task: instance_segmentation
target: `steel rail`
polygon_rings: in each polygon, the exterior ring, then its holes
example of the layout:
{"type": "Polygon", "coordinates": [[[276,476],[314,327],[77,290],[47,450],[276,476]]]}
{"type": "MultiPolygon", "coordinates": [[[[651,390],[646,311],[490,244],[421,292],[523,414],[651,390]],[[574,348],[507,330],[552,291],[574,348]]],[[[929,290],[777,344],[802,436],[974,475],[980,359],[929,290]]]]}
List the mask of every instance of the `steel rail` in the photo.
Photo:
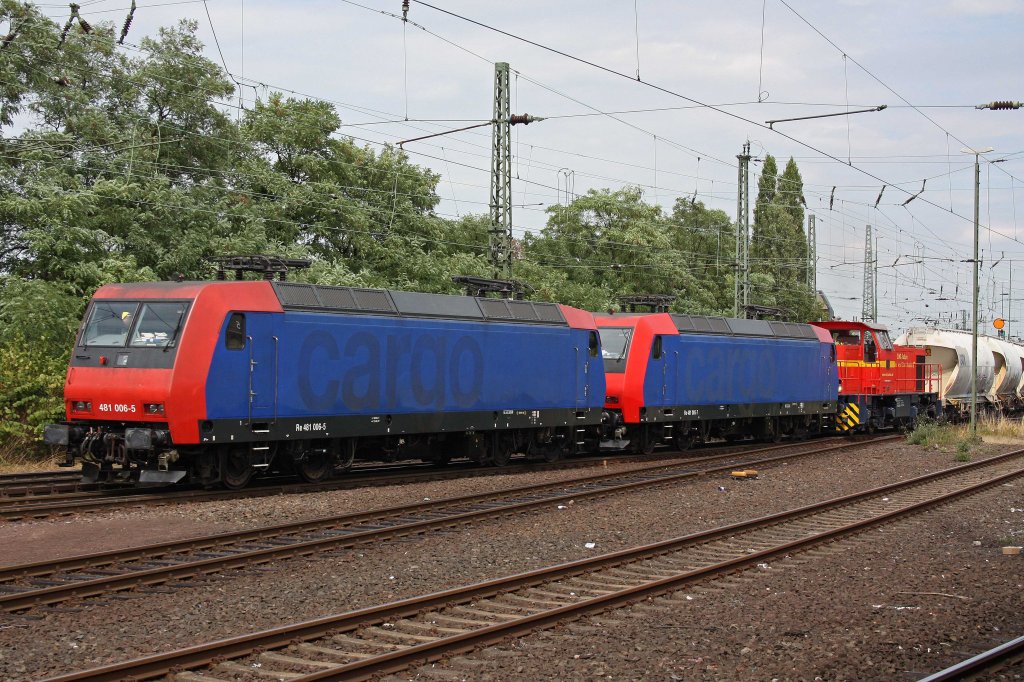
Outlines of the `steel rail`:
{"type": "Polygon", "coordinates": [[[52,494],[57,489],[76,490],[83,485],[96,485],[81,482],[81,472],[27,472],[18,474],[0,475],[0,499],[19,497],[23,498],[41,494],[52,494]]]}
{"type": "Polygon", "coordinates": [[[993,672],[1003,668],[1007,665],[1024,659],[1024,635],[994,648],[921,679],[919,682],[945,682],[959,680],[972,679],[979,674],[993,672]]]}
{"type": "MultiPolygon", "coordinates": [[[[664,451],[649,455],[630,455],[614,454],[549,462],[521,462],[502,467],[484,466],[469,462],[454,463],[442,470],[432,463],[391,466],[370,465],[352,472],[342,477],[319,483],[303,483],[292,481],[287,483],[256,486],[237,491],[223,490],[165,489],[160,492],[146,492],[136,488],[97,492],[74,493],[59,498],[55,496],[35,502],[0,497],[0,519],[15,520],[97,511],[137,504],[142,505],[160,505],[260,497],[284,494],[295,494],[348,489],[365,486],[453,479],[468,476],[493,476],[541,470],[581,468],[608,460],[635,462],[680,458],[679,452],[664,451]],[[396,471],[382,475],[375,473],[379,469],[396,471]]],[[[795,443],[787,443],[776,447],[792,447],[795,443]]],[[[742,452],[751,450],[747,446],[742,452]]],[[[870,440],[856,442],[876,442],[870,440]]]]}
{"type": "Polygon", "coordinates": [[[81,473],[78,471],[47,471],[19,472],[4,474],[0,474],[0,485],[5,485],[13,482],[18,483],[25,481],[30,482],[49,479],[60,480],[65,480],[80,477],[81,473]]]}
{"type": "Polygon", "coordinates": [[[544,468],[571,468],[593,464],[594,459],[557,462],[545,467],[543,463],[519,463],[500,468],[464,463],[453,464],[442,470],[430,463],[405,464],[400,466],[370,466],[359,468],[342,477],[319,483],[306,483],[290,480],[286,483],[272,483],[250,487],[243,490],[207,490],[172,488],[154,492],[138,488],[75,493],[42,499],[32,502],[22,499],[7,499],[0,496],[0,519],[14,520],[99,511],[131,505],[160,505],[225,500],[350,489],[365,486],[452,479],[470,475],[479,476],[511,474],[532,470],[540,466],[544,468]],[[385,469],[385,474],[377,473],[379,469],[385,469]]]}
{"type": "MultiPolygon", "coordinates": [[[[31,577],[50,576],[66,571],[85,569],[87,579],[0,594],[0,611],[18,611],[37,606],[135,588],[277,560],[293,558],[452,527],[574,500],[609,496],[721,472],[752,464],[761,465],[857,447],[877,440],[818,447],[807,451],[789,452],[755,460],[735,461],[740,455],[732,453],[703,458],[703,464],[732,457],[728,463],[695,469],[696,462],[665,464],[624,472],[600,474],[571,480],[539,484],[351,514],[347,514],[158,544],[0,568],[0,584],[31,577]],[[90,576],[88,570],[130,561],[219,548],[228,554],[197,559],[184,558],[180,563],[150,567],[143,566],[114,575],[90,576]],[[336,530],[338,534],[302,539],[304,534],[336,530]],[[244,548],[246,543],[275,542],[269,547],[244,548]],[[300,536],[294,540],[285,540],[287,535],[300,536]]],[[[764,450],[791,449],[791,446],[773,446],[764,450]]]]}
{"type": "MultiPolygon", "coordinates": [[[[339,651],[336,655],[357,659],[297,678],[304,682],[328,679],[359,679],[403,669],[416,662],[434,660],[455,652],[465,651],[559,623],[679,589],[687,584],[747,568],[770,558],[779,557],[913,515],[1024,475],[1018,462],[1024,451],[1018,451],[803,507],[691,535],[467,586],[230,638],[65,675],[48,678],[45,682],[99,682],[126,678],[143,679],[210,664],[328,636],[347,638],[344,633],[430,613],[430,609],[443,609],[509,595],[510,591],[553,584],[651,559],[667,561],[670,554],[730,537],[737,546],[734,557],[598,594],[573,603],[540,610],[453,635],[436,635],[434,640],[395,649],[382,655],[353,655],[339,651]],[[830,521],[827,514],[840,508],[848,513],[854,505],[922,487],[966,474],[968,478],[988,468],[1005,463],[1014,463],[1014,469],[940,493],[930,491],[925,499],[893,509],[863,513],[867,516],[851,522],[842,515],[830,521]],[[782,542],[770,541],[768,546],[750,553],[737,548],[749,546],[750,537],[733,538],[769,528],[773,537],[789,522],[803,523],[817,514],[833,528],[819,532],[797,529],[798,538],[782,542]]],[[[306,666],[326,667],[323,661],[306,661],[306,666]]],[[[621,574],[610,579],[626,582],[621,574]]],[[[502,612],[488,611],[492,617],[502,612]]]]}

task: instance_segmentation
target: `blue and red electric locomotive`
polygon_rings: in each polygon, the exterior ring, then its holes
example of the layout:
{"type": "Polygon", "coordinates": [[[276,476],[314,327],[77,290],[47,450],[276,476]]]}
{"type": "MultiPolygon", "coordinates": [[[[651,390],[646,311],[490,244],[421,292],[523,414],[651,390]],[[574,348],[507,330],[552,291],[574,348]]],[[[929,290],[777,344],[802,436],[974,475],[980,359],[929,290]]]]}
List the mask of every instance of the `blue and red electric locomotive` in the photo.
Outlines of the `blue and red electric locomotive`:
{"type": "Polygon", "coordinates": [[[442,462],[456,456],[503,466],[515,452],[550,459],[578,452],[611,448],[648,452],[665,443],[681,448],[712,439],[778,438],[912,424],[919,411],[933,409],[936,395],[920,349],[892,348],[882,330],[857,323],[803,324],[657,313],[599,315],[552,303],[314,285],[264,280],[119,284],[103,286],[92,299],[76,341],[65,384],[67,422],[46,427],[44,442],[67,449],[66,465],[81,459],[86,478],[172,484],[181,480],[239,488],[260,472],[291,472],[313,482],[349,468],[354,459],[383,460],[414,458],[442,462]],[[862,342],[855,348],[844,340],[855,330],[862,342]],[[882,349],[865,356],[869,336],[882,349]]]}
{"type": "Polygon", "coordinates": [[[657,313],[598,316],[608,391],[606,404],[615,441],[628,441],[636,450],[649,451],[659,444],[673,444],[680,449],[714,438],[731,440],[750,437],[777,441],[783,435],[807,435],[831,429],[836,411],[838,378],[834,346],[827,332],[806,324],[657,313]]]}
{"type": "Polygon", "coordinates": [[[89,478],[131,477],[142,482],[170,483],[182,480],[240,488],[259,472],[292,471],[313,482],[350,465],[354,458],[381,459],[414,457],[441,461],[456,455],[502,465],[516,452],[555,458],[599,437],[605,391],[596,326],[592,314],[556,304],[264,281],[109,284],[95,293],[76,341],[65,385],[67,422],[46,427],[44,442],[67,447],[68,465],[80,459],[89,478]]]}

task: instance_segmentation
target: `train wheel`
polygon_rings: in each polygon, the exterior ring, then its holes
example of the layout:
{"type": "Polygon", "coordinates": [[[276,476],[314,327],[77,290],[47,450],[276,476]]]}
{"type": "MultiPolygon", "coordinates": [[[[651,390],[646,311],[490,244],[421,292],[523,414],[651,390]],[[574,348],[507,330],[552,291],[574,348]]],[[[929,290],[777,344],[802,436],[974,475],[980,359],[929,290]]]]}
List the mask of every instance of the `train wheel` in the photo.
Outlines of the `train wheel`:
{"type": "MultiPolygon", "coordinates": [[[[658,439],[656,435],[655,427],[649,426],[643,426],[640,435],[640,440],[638,448],[641,454],[648,455],[653,454],[658,443],[658,439]]],[[[657,432],[660,433],[660,427],[657,432]]]]}
{"type": "Polygon", "coordinates": [[[559,448],[547,448],[542,451],[542,455],[545,462],[552,463],[559,461],[563,458],[563,451],[559,448]]]}
{"type": "Polygon", "coordinates": [[[248,448],[244,446],[234,446],[221,451],[220,463],[221,481],[227,489],[240,489],[245,487],[252,478],[254,470],[251,465],[248,448]]]}
{"type": "Polygon", "coordinates": [[[511,435],[503,434],[495,434],[491,454],[491,462],[493,466],[502,467],[507,465],[515,451],[515,445],[514,440],[511,435]]]}
{"type": "Polygon", "coordinates": [[[320,482],[329,478],[333,468],[331,454],[324,449],[318,448],[309,450],[305,453],[305,457],[297,464],[297,471],[299,475],[304,481],[312,483],[320,482]]]}
{"type": "Polygon", "coordinates": [[[348,438],[342,440],[334,462],[334,469],[335,473],[346,473],[351,469],[354,462],[357,445],[357,438],[348,438]]]}
{"type": "Polygon", "coordinates": [[[698,438],[697,434],[691,431],[686,431],[688,432],[676,436],[674,440],[674,444],[677,449],[681,451],[685,451],[693,448],[696,443],[698,438]]]}

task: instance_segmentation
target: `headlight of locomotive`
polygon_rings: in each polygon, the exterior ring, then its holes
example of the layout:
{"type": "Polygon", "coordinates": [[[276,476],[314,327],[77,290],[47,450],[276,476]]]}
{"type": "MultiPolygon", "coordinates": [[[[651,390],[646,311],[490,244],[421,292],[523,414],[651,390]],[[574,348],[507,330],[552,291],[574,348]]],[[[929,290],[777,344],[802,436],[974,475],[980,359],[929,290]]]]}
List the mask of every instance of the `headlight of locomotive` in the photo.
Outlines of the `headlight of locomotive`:
{"type": "Polygon", "coordinates": [[[71,405],[71,409],[72,413],[90,413],[92,409],[91,401],[74,401],[71,405]]]}
{"type": "Polygon", "coordinates": [[[163,403],[145,403],[144,408],[145,414],[153,416],[164,416],[165,412],[165,407],[163,403]]]}

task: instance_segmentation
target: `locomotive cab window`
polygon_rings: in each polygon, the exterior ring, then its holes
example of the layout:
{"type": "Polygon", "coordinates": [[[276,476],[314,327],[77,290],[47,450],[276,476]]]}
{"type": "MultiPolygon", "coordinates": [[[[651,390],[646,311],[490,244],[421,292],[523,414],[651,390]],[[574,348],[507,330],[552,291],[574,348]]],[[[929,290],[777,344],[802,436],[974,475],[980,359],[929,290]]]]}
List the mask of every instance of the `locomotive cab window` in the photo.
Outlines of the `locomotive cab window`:
{"type": "Polygon", "coordinates": [[[186,302],[155,302],[143,304],[139,318],[134,326],[130,346],[135,347],[150,347],[163,348],[176,346],[188,307],[186,302]]]}
{"type": "Polygon", "coordinates": [[[598,357],[599,347],[598,334],[594,331],[589,332],[588,345],[588,351],[590,357],[598,357]]]}
{"type": "Polygon", "coordinates": [[[241,313],[233,313],[228,320],[225,342],[227,350],[240,350],[245,348],[246,342],[246,326],[245,315],[241,313]]]}
{"type": "Polygon", "coordinates": [[[95,301],[81,337],[81,346],[112,347],[121,347],[125,345],[132,327],[135,322],[140,304],[135,302],[95,301]]]}
{"type": "Polygon", "coordinates": [[[893,345],[891,340],[887,331],[880,331],[876,333],[878,334],[879,346],[886,351],[893,351],[893,345]]]}
{"type": "Polygon", "coordinates": [[[877,360],[877,347],[874,341],[873,334],[870,332],[865,332],[864,339],[864,360],[867,362],[873,362],[877,360]]]}
{"type": "Polygon", "coordinates": [[[661,359],[663,351],[662,344],[662,336],[656,336],[652,345],[652,359],[656,360],[661,359]]]}
{"type": "Polygon", "coordinates": [[[606,372],[613,373],[624,373],[626,360],[633,331],[633,328],[600,328],[601,351],[606,372]]]}
{"type": "Polygon", "coordinates": [[[835,344],[847,346],[857,346],[861,345],[861,335],[860,330],[837,330],[832,333],[835,344]]]}

